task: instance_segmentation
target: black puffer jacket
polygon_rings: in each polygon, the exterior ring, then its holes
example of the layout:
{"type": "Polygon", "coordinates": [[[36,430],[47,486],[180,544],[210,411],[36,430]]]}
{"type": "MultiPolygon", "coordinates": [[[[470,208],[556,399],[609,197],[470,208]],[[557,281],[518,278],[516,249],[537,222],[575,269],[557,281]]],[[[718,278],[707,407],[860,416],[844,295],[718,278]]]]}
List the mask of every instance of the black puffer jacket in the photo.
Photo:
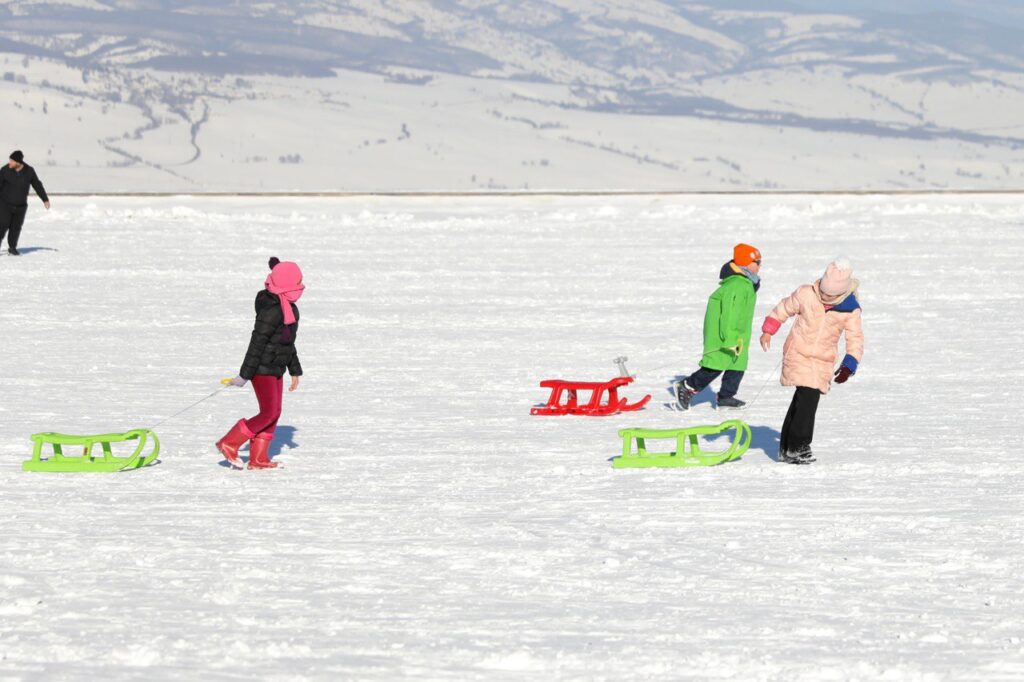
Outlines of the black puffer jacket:
{"type": "Polygon", "coordinates": [[[9,205],[19,207],[27,205],[27,200],[30,186],[35,190],[41,201],[48,202],[48,196],[34,169],[27,164],[23,164],[22,170],[18,171],[6,166],[0,168],[0,200],[9,205]]]}
{"type": "Polygon", "coordinates": [[[295,303],[290,304],[295,316],[296,322],[291,331],[291,339],[286,342],[282,340],[282,333],[285,329],[279,296],[262,289],[255,298],[256,321],[248,349],[239,374],[242,378],[250,380],[256,375],[268,375],[282,377],[286,369],[292,377],[302,375],[302,370],[295,344],[298,327],[299,311],[295,303]]]}

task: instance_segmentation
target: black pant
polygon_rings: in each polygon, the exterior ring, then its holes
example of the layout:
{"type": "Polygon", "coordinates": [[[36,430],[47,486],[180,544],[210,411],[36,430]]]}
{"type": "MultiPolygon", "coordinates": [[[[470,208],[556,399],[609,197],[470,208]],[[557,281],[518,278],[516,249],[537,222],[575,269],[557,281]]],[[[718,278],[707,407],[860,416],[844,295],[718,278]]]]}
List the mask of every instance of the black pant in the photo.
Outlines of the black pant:
{"type": "Polygon", "coordinates": [[[780,440],[780,453],[792,453],[810,447],[813,437],[816,413],[821,395],[819,389],[800,386],[796,388],[793,398],[783,424],[780,440]]]}
{"type": "Polygon", "coordinates": [[[1,244],[6,234],[8,240],[9,249],[16,249],[20,236],[27,211],[27,206],[12,206],[4,203],[0,203],[0,242],[1,244]]]}
{"type": "MultiPolygon", "coordinates": [[[[705,388],[723,372],[702,367],[687,378],[686,383],[691,388],[697,392],[701,391],[705,388]]],[[[721,388],[718,394],[718,398],[730,398],[736,395],[738,391],[740,383],[744,375],[744,371],[726,370],[721,384],[721,388]]]]}

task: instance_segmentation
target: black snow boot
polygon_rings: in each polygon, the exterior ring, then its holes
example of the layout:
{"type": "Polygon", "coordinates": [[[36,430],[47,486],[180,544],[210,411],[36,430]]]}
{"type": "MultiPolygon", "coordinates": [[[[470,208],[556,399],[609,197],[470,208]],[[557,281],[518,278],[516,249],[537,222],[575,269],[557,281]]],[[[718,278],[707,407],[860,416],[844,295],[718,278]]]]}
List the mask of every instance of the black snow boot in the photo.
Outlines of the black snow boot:
{"type": "Polygon", "coordinates": [[[717,406],[720,408],[741,408],[746,405],[745,401],[740,400],[734,397],[723,398],[719,397],[717,401],[717,406]]]}
{"type": "Polygon", "coordinates": [[[21,255],[19,251],[15,248],[14,249],[13,247],[8,249],[9,256],[10,255],[15,256],[19,256],[21,255]]]}
{"type": "Polygon", "coordinates": [[[806,446],[790,452],[779,452],[779,462],[784,463],[802,465],[810,464],[816,461],[810,446],[806,446]]]}
{"type": "Polygon", "coordinates": [[[674,388],[678,409],[684,411],[688,410],[692,398],[697,392],[691,389],[686,383],[685,377],[683,380],[676,383],[674,388]]]}

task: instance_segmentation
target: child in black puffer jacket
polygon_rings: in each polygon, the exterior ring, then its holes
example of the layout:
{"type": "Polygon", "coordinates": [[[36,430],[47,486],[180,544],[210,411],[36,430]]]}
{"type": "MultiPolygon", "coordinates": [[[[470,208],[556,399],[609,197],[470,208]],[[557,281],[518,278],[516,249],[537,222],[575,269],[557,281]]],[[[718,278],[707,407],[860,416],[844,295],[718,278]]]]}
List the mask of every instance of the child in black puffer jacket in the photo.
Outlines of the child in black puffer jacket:
{"type": "Polygon", "coordinates": [[[250,419],[240,421],[215,445],[232,467],[242,468],[237,451],[246,440],[250,441],[249,469],[275,468],[277,464],[269,460],[268,451],[281,413],[283,396],[283,376],[286,370],[291,376],[290,392],[297,390],[302,371],[295,345],[299,316],[296,304],[304,290],[301,271],[297,264],[272,258],[270,262],[271,272],[255,301],[256,321],[240,372],[230,383],[240,387],[251,380],[261,412],[250,419]]]}

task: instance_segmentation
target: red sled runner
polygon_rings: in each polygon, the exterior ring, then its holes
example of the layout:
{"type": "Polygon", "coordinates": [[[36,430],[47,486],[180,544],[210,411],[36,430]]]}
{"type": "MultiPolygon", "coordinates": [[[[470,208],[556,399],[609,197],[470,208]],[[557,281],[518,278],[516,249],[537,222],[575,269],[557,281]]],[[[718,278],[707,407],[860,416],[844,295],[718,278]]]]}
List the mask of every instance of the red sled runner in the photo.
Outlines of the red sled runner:
{"type": "Polygon", "coordinates": [[[581,382],[558,380],[545,380],[540,383],[541,388],[551,388],[551,394],[545,406],[531,408],[531,415],[566,415],[607,416],[619,413],[640,410],[650,401],[651,396],[647,395],[638,402],[630,404],[627,399],[618,397],[618,389],[633,382],[633,377],[618,377],[606,382],[581,382]],[[580,390],[592,392],[588,401],[582,405],[577,398],[580,390]],[[563,395],[567,396],[566,401],[562,402],[563,395]],[[606,392],[608,397],[604,402],[606,392]]]}

